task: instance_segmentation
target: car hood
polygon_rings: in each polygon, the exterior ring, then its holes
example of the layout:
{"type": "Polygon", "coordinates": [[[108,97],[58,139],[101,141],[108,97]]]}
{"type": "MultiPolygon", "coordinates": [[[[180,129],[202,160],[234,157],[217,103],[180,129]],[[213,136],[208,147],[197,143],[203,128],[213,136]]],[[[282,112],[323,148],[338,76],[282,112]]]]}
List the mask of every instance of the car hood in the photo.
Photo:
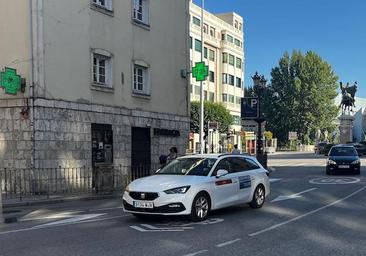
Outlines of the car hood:
{"type": "Polygon", "coordinates": [[[154,175],[142,178],[135,180],[129,184],[129,190],[139,192],[159,192],[179,187],[186,186],[190,186],[207,181],[207,177],[200,176],[184,175],[164,175],[154,175]]]}
{"type": "Polygon", "coordinates": [[[329,159],[337,162],[342,162],[349,163],[359,159],[359,157],[357,156],[329,156],[329,159]]]}

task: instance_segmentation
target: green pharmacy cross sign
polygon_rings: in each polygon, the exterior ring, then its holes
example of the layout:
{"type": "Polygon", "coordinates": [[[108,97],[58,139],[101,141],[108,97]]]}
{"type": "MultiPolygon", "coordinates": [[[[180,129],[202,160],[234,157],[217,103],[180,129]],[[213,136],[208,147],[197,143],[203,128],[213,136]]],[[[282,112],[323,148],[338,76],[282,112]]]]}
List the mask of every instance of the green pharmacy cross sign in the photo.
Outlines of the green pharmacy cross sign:
{"type": "Polygon", "coordinates": [[[5,93],[10,94],[16,95],[17,93],[21,88],[21,76],[16,73],[16,69],[5,67],[5,70],[1,72],[0,73],[0,87],[5,89],[5,93]]]}
{"type": "Polygon", "coordinates": [[[195,79],[196,77],[196,81],[204,81],[208,75],[208,66],[206,66],[204,62],[199,62],[197,63],[196,63],[195,67],[192,68],[192,74],[195,79]]]}

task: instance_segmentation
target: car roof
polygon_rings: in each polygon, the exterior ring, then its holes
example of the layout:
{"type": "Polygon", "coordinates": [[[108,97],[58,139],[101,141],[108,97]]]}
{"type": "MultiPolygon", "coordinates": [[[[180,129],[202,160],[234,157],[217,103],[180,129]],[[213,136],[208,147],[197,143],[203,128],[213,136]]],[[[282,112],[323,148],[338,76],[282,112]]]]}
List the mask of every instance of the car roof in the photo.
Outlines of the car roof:
{"type": "Polygon", "coordinates": [[[219,159],[226,156],[231,156],[233,157],[242,156],[250,158],[254,158],[249,155],[245,153],[241,154],[234,154],[226,153],[223,153],[219,154],[196,154],[186,155],[179,158],[210,158],[219,159]]]}
{"type": "Polygon", "coordinates": [[[355,147],[351,144],[340,144],[338,145],[332,146],[337,148],[338,147],[349,147],[350,148],[355,147]]]}

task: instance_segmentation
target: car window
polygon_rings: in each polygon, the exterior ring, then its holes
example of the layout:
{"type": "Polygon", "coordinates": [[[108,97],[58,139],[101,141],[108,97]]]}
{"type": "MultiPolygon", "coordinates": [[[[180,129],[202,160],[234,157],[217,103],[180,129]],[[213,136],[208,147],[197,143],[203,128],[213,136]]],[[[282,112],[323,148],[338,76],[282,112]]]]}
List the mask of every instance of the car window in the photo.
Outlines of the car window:
{"type": "Polygon", "coordinates": [[[357,156],[357,152],[356,152],[355,148],[351,147],[333,147],[330,152],[329,155],[330,156],[357,156]]]}
{"type": "Polygon", "coordinates": [[[206,176],[208,175],[216,161],[216,159],[212,158],[179,158],[174,160],[170,163],[164,167],[157,173],[155,174],[159,175],[163,174],[168,175],[187,175],[206,176]]]}
{"type": "Polygon", "coordinates": [[[220,160],[220,161],[217,165],[212,175],[212,176],[216,176],[218,170],[222,169],[228,171],[230,173],[232,173],[230,161],[229,163],[228,158],[227,158],[220,160]]]}
{"type": "Polygon", "coordinates": [[[229,160],[232,170],[232,172],[240,172],[247,171],[260,168],[259,167],[259,166],[249,159],[236,157],[232,157],[234,158],[229,158],[229,160]]]}

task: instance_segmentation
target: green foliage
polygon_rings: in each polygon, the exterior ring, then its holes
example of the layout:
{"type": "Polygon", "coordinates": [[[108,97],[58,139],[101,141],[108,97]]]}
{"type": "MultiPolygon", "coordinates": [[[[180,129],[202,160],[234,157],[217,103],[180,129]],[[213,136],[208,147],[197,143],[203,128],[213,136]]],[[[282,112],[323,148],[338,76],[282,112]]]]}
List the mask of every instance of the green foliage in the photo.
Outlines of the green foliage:
{"type": "Polygon", "coordinates": [[[273,135],[271,131],[265,131],[264,134],[265,139],[267,140],[271,140],[273,137],[273,135]]]}
{"type": "MultiPolygon", "coordinates": [[[[206,101],[204,103],[204,130],[206,134],[207,132],[208,121],[215,122],[219,122],[219,133],[227,133],[229,130],[229,126],[234,123],[234,118],[230,113],[224,106],[219,103],[215,103],[206,101]]],[[[191,121],[190,125],[191,131],[196,132],[194,133],[199,133],[199,123],[200,103],[195,101],[191,103],[191,121]]]]}
{"type": "Polygon", "coordinates": [[[271,76],[271,85],[267,87],[264,94],[263,111],[267,120],[267,128],[271,130],[278,139],[279,145],[285,145],[290,130],[298,133],[299,139],[302,143],[308,143],[313,140],[317,129],[333,131],[336,126],[332,123],[338,114],[338,108],[334,103],[334,99],[337,95],[337,90],[338,86],[337,82],[338,78],[330,65],[314,52],[310,51],[304,55],[299,51],[294,51],[291,56],[287,53],[281,58],[278,65],[272,69],[271,76]]]}

